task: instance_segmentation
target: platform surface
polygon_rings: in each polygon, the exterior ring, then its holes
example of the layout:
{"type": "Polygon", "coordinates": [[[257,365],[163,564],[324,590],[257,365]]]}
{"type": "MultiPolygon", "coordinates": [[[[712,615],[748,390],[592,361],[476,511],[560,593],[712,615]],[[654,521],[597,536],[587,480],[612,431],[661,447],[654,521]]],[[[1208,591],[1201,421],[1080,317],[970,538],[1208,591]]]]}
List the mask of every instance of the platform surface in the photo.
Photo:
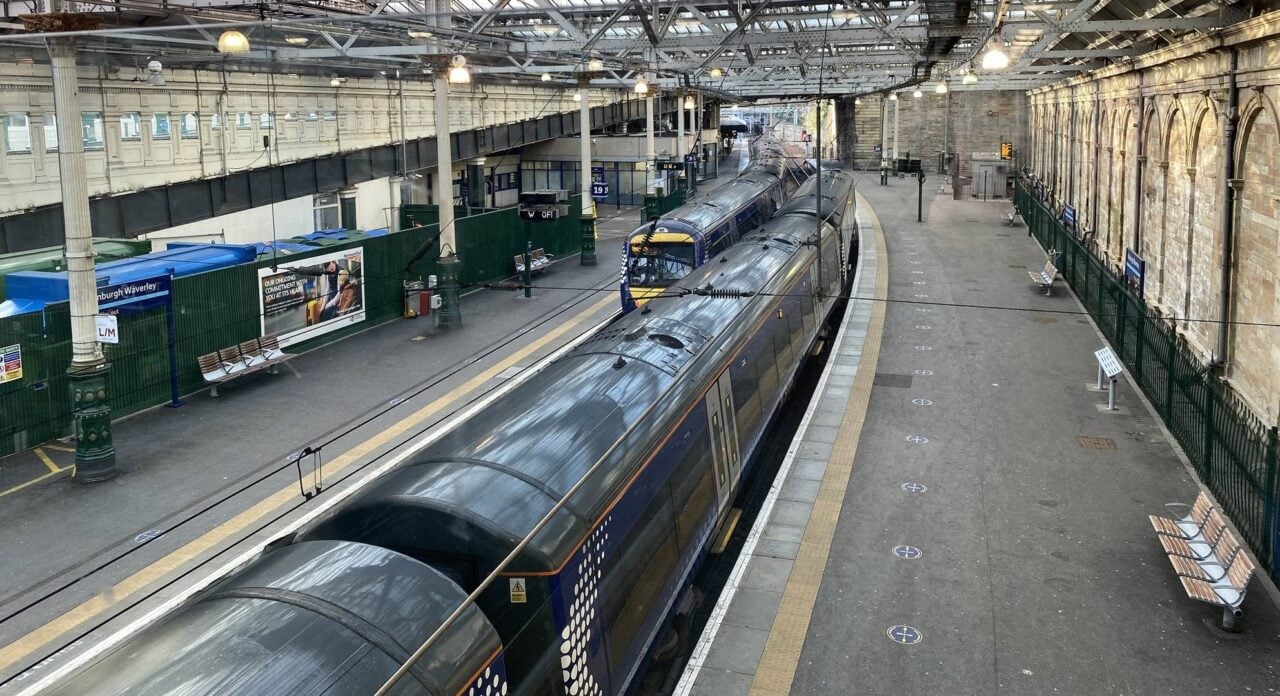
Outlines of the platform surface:
{"type": "Polygon", "coordinates": [[[893,180],[885,188],[868,176],[861,183],[864,223],[879,222],[876,271],[885,274],[875,300],[851,302],[847,331],[791,452],[787,479],[775,482],[776,500],[751,533],[759,542],[739,563],[676,692],[686,696],[873,694],[1148,694],[1271,693],[1280,687],[1280,620],[1273,586],[1259,573],[1250,588],[1240,634],[1220,630],[1221,610],[1187,598],[1145,519],[1171,501],[1190,502],[1198,486],[1161,426],[1129,382],[1119,384],[1120,413],[1099,412],[1106,395],[1085,388],[1097,372],[1093,352],[1105,344],[1071,294],[1060,284],[1050,298],[1029,282],[1026,270],[1043,267],[1044,254],[1022,228],[1001,225],[1009,204],[953,201],[926,183],[924,224],[916,222],[916,181],[893,180]]]}

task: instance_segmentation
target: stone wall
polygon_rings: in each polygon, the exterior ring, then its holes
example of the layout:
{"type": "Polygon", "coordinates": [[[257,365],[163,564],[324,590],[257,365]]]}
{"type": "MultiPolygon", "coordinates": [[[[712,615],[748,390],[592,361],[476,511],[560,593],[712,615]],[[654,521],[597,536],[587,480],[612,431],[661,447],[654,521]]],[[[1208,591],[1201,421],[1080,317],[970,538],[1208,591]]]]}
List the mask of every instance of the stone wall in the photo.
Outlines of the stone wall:
{"type": "Polygon", "coordinates": [[[1280,205],[1280,145],[1277,104],[1280,99],[1280,13],[1271,13],[1085,76],[1034,91],[1030,97],[1033,170],[1052,191],[1054,204],[1075,206],[1083,226],[1096,231],[1099,254],[1118,272],[1128,248],[1147,260],[1145,295],[1148,303],[1170,321],[1188,341],[1271,425],[1280,421],[1280,327],[1280,205]],[[1231,233],[1225,259],[1227,286],[1223,286],[1224,234],[1231,233]],[[1228,180],[1232,183],[1234,201],[1226,212],[1228,180]],[[1228,109],[1233,91],[1237,109],[1228,109]],[[1228,173],[1228,153],[1235,159],[1228,173]]]}

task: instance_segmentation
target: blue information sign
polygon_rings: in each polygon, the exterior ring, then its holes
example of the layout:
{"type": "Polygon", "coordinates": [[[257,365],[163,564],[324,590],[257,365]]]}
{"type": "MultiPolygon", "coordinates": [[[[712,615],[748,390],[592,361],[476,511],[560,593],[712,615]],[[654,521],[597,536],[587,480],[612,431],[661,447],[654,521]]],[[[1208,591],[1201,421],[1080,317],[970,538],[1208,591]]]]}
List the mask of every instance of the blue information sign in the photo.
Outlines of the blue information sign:
{"type": "Polygon", "coordinates": [[[697,163],[697,159],[696,155],[692,154],[684,154],[684,163],[687,165],[692,165],[697,163]]]}
{"type": "Polygon", "coordinates": [[[1077,217],[1076,210],[1071,206],[1068,205],[1063,207],[1061,216],[1061,220],[1065,227],[1074,232],[1076,228],[1077,217]]]}
{"type": "Polygon", "coordinates": [[[595,200],[601,200],[605,199],[609,196],[610,190],[608,183],[604,182],[594,182],[591,184],[590,195],[595,200]]]}
{"type": "Polygon", "coordinates": [[[1125,255],[1124,276],[1125,280],[1134,282],[1137,286],[1140,298],[1143,296],[1143,292],[1145,269],[1145,260],[1141,258],[1138,254],[1131,249],[1126,249],[1125,255]]]}
{"type": "Polygon", "coordinates": [[[99,309],[103,311],[108,310],[143,310],[168,305],[171,288],[171,279],[168,275],[102,286],[97,289],[99,309]]]}
{"type": "Polygon", "coordinates": [[[591,171],[593,175],[598,176],[603,176],[605,172],[605,167],[602,165],[596,165],[591,167],[591,171]]]}

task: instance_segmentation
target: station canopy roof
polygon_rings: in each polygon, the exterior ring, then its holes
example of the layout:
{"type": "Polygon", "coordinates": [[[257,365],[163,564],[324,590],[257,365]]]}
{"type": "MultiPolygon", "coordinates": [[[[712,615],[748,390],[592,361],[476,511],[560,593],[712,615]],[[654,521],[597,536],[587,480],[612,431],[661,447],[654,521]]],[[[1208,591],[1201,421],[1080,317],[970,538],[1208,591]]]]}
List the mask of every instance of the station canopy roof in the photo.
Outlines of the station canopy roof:
{"type": "MultiPolygon", "coordinates": [[[[457,53],[466,56],[478,84],[531,82],[576,89],[578,77],[590,68],[593,86],[627,88],[642,74],[665,89],[702,88],[726,100],[872,93],[947,80],[954,89],[1029,89],[1140,55],[1191,34],[1210,32],[1256,15],[1268,3],[1251,0],[844,0],[829,2],[786,0],[296,0],[251,3],[240,0],[90,0],[71,3],[75,11],[100,17],[100,27],[83,35],[80,61],[136,71],[145,79],[147,61],[159,59],[167,70],[201,66],[210,69],[422,80],[457,53]],[[227,30],[241,31],[251,46],[246,53],[219,54],[218,39],[227,30]],[[993,46],[1006,53],[1010,65],[1002,70],[982,69],[983,53],[993,46]],[[979,81],[963,86],[961,77],[971,67],[979,81]]],[[[0,26],[0,61],[48,61],[42,37],[13,20],[0,26]]],[[[47,0],[10,0],[9,16],[43,13],[47,0]]]]}

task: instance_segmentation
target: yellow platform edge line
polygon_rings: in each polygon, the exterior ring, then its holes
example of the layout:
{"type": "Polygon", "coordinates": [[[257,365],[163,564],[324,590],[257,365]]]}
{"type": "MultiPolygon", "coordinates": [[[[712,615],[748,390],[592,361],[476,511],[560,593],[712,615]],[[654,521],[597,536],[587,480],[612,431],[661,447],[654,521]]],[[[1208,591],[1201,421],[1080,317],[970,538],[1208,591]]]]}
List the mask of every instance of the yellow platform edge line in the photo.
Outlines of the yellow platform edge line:
{"type": "Polygon", "coordinates": [[[816,499],[779,607],[751,685],[750,696],[784,696],[790,692],[808,629],[853,466],[871,392],[883,334],[888,288],[887,252],[883,230],[874,211],[859,193],[857,203],[874,229],[878,247],[876,270],[877,275],[868,327],[854,383],[821,485],[821,491],[841,493],[821,495],[816,499]]]}
{"type": "MultiPolygon", "coordinates": [[[[295,482],[278,490],[266,498],[104,591],[0,649],[0,671],[7,670],[46,645],[88,622],[122,601],[158,582],[276,510],[301,497],[295,482]]],[[[322,469],[324,478],[333,477],[368,453],[388,443],[397,436],[448,407],[490,379],[571,330],[589,321],[592,316],[617,299],[611,295],[593,304],[573,318],[491,367],[474,376],[439,399],[399,421],[325,464],[322,469]]]]}

